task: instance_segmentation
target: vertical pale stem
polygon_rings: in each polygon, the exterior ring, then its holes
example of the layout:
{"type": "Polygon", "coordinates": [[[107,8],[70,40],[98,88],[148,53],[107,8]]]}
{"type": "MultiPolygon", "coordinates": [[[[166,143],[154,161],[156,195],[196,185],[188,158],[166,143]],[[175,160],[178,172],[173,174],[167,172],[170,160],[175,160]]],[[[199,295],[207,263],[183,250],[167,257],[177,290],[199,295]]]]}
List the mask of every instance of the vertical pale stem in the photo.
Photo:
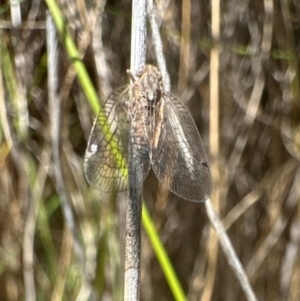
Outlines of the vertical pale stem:
{"type": "Polygon", "coordinates": [[[153,4],[153,0],[147,0],[147,5],[148,17],[151,27],[152,39],[154,46],[159,71],[161,72],[162,76],[164,90],[169,93],[171,89],[170,78],[167,69],[165,57],[163,51],[163,45],[159,30],[159,27],[156,20],[156,11],[153,4]]]}
{"type": "Polygon", "coordinates": [[[132,0],[132,19],[131,42],[131,56],[130,71],[134,74],[145,64],[146,60],[146,38],[147,34],[146,23],[146,0],[132,0]]]}
{"type": "Polygon", "coordinates": [[[129,175],[130,186],[127,205],[126,220],[126,230],[125,253],[125,287],[124,300],[129,301],[135,301],[139,300],[140,272],[141,238],[141,215],[142,193],[143,178],[141,165],[134,154],[134,146],[131,152],[129,175]]]}
{"type": "MultiPolygon", "coordinates": [[[[131,143],[130,148],[130,157],[128,161],[129,165],[129,190],[127,206],[126,219],[125,257],[125,279],[124,300],[129,301],[138,301],[139,299],[140,276],[141,232],[141,210],[142,198],[143,176],[140,162],[136,159],[140,157],[135,155],[138,151],[135,143],[131,143]]],[[[146,0],[134,0],[132,3],[132,24],[131,47],[131,70],[132,74],[136,74],[141,67],[145,65],[146,59],[146,0]]]]}
{"type": "Polygon", "coordinates": [[[257,301],[256,297],[254,293],[244,270],[235,252],[218,214],[220,207],[220,195],[219,191],[220,183],[220,172],[217,160],[220,151],[219,142],[220,133],[219,132],[219,51],[220,29],[220,0],[212,0],[212,35],[214,42],[214,46],[211,51],[210,72],[210,150],[212,158],[211,171],[214,184],[215,183],[211,198],[212,202],[208,199],[205,204],[208,216],[212,225],[215,229],[216,233],[211,230],[208,251],[208,270],[206,278],[206,283],[201,300],[208,301],[212,299],[212,295],[215,279],[218,249],[217,235],[225,255],[234,273],[240,282],[248,301],[257,301]]]}
{"type": "MultiPolygon", "coordinates": [[[[214,45],[211,50],[210,59],[210,152],[212,157],[212,161],[210,167],[214,185],[212,186],[214,187],[211,198],[212,203],[218,213],[219,211],[219,171],[217,159],[219,154],[219,50],[220,28],[220,0],[212,0],[212,13],[211,17],[212,21],[212,36],[214,43],[214,45]]],[[[208,268],[206,277],[207,281],[203,292],[203,296],[202,300],[208,301],[211,300],[216,275],[218,251],[218,242],[216,234],[211,227],[208,249],[208,268]]]]}
{"type": "Polygon", "coordinates": [[[191,1],[189,0],[183,0],[182,3],[182,25],[181,34],[180,57],[179,75],[178,84],[178,93],[182,93],[186,87],[188,78],[189,63],[190,55],[190,36],[191,24],[190,20],[191,12],[191,1]]]}
{"type": "Polygon", "coordinates": [[[51,15],[47,14],[46,24],[47,30],[48,68],[48,79],[49,101],[49,110],[51,126],[51,139],[52,143],[53,165],[56,189],[60,198],[62,210],[64,215],[64,219],[67,226],[71,233],[74,240],[73,245],[75,255],[80,266],[83,278],[83,284],[78,295],[77,300],[86,300],[89,298],[92,288],[88,280],[88,276],[85,271],[85,254],[80,240],[73,213],[69,196],[67,192],[62,169],[60,148],[61,148],[60,134],[61,132],[61,99],[58,94],[58,80],[57,76],[59,67],[58,62],[58,39],[56,29],[51,15]],[[85,299],[81,298],[83,290],[85,295],[85,299]]]}

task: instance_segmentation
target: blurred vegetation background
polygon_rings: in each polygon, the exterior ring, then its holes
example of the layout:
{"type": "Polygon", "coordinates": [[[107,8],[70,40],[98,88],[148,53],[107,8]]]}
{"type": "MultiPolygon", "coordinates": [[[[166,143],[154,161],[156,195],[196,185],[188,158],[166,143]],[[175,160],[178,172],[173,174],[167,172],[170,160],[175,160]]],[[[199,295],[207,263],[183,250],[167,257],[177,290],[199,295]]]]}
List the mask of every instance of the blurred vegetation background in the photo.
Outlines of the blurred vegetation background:
{"type": "MultiPolygon", "coordinates": [[[[211,33],[211,2],[206,0],[180,1],[157,0],[157,22],[158,20],[173,91],[190,110],[204,141],[210,162],[219,166],[220,178],[212,184],[220,190],[219,210],[232,242],[259,300],[300,301],[300,164],[299,58],[300,48],[300,2],[296,0],[222,0],[220,17],[221,35],[219,41],[213,41],[211,33]],[[209,110],[214,110],[210,103],[209,87],[210,51],[217,42],[220,52],[219,72],[220,76],[220,153],[213,157],[209,153],[209,110]]],[[[124,232],[126,193],[109,195],[98,192],[88,186],[83,173],[83,158],[94,115],[77,81],[71,59],[67,56],[63,43],[59,43],[59,96],[62,102],[50,102],[48,87],[46,27],[47,4],[43,1],[3,1],[0,7],[0,270],[0,301],[40,300],[122,300],[124,249],[124,232]],[[51,134],[55,109],[59,110],[61,127],[57,139],[51,134]],[[55,160],[55,148],[60,150],[60,160],[55,160]]],[[[150,174],[145,182],[144,199],[178,276],[188,300],[245,300],[243,292],[221,250],[211,247],[212,231],[203,205],[182,200],[160,187],[154,175],[150,174]]],[[[112,90],[129,82],[125,71],[130,63],[131,1],[105,1],[59,0],[59,7],[67,23],[102,102],[112,90]]],[[[141,300],[174,300],[148,239],[143,235],[141,300]]],[[[147,62],[157,64],[149,31],[147,45],[147,62]]]]}

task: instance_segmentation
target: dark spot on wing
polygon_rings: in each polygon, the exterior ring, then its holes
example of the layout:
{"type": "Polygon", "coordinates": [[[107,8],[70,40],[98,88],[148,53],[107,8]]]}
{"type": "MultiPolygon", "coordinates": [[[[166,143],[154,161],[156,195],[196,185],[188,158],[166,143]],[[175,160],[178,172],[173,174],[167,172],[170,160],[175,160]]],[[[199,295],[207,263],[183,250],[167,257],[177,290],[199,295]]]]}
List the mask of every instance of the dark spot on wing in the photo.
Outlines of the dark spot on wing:
{"type": "Polygon", "coordinates": [[[204,167],[208,168],[209,166],[208,167],[208,162],[206,161],[201,161],[201,163],[204,167]]]}

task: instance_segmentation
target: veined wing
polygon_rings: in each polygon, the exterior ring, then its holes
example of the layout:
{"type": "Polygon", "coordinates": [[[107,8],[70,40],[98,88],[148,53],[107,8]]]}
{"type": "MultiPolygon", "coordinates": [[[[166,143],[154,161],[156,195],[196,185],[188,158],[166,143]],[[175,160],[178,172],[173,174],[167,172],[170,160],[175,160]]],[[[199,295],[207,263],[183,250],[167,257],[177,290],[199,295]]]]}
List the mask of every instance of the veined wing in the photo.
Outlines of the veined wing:
{"type": "Polygon", "coordinates": [[[162,113],[163,119],[156,131],[160,134],[156,145],[154,144],[152,151],[152,167],[159,181],[167,188],[179,196],[185,199],[198,202],[208,199],[211,192],[211,177],[205,152],[201,139],[194,122],[190,114],[180,101],[172,95],[168,93],[164,93],[162,113]]]}
{"type": "Polygon", "coordinates": [[[94,123],[89,139],[85,156],[84,167],[86,177],[91,186],[97,189],[105,192],[122,191],[128,189],[128,173],[127,168],[128,148],[130,129],[130,122],[127,115],[128,111],[125,100],[129,87],[127,86],[116,90],[109,96],[104,105],[103,112],[100,112],[94,123]]]}

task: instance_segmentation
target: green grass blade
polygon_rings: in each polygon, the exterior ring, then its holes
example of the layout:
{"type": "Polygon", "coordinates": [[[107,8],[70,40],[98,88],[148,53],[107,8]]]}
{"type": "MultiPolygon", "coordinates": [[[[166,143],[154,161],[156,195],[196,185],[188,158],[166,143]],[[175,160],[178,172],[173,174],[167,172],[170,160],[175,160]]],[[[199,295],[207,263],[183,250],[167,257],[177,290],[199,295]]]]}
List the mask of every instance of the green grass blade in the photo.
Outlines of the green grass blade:
{"type": "Polygon", "coordinates": [[[166,279],[169,285],[175,300],[179,301],[183,301],[187,300],[185,296],[179,281],[174,270],[166,251],[163,246],[163,245],[153,224],[149,214],[147,210],[146,206],[143,206],[142,217],[143,225],[149,239],[162,269],[166,279]]]}

